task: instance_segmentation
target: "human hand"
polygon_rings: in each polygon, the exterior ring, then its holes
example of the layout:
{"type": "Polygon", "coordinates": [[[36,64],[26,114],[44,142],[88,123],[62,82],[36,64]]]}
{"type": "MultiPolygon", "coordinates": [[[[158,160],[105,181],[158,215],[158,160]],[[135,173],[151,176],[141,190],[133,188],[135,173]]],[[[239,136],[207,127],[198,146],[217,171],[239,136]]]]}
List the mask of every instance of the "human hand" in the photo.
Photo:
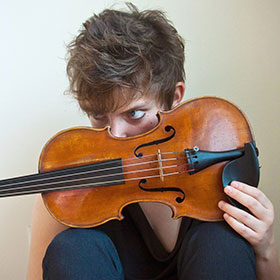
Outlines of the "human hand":
{"type": "Polygon", "coordinates": [[[224,217],[225,221],[238,233],[248,241],[252,246],[257,257],[264,258],[268,258],[270,253],[275,249],[275,245],[273,233],[274,211],[272,203],[261,190],[240,182],[234,181],[224,189],[225,193],[249,209],[251,213],[236,207],[224,201],[220,201],[218,205],[221,210],[225,212],[224,217]]]}

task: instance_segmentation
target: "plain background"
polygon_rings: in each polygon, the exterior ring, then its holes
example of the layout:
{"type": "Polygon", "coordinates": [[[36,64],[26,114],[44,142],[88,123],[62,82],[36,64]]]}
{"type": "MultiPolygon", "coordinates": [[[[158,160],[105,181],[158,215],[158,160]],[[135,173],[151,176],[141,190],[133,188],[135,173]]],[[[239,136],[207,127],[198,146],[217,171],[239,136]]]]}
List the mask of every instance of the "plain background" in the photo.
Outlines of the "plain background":
{"type": "MultiPolygon", "coordinates": [[[[261,188],[274,203],[276,216],[275,232],[279,248],[280,244],[279,200],[280,190],[279,150],[280,136],[279,128],[280,110],[280,1],[276,0],[203,0],[141,0],[133,1],[141,10],[152,8],[164,10],[186,41],[186,61],[187,85],[186,98],[210,95],[223,97],[238,105],[246,114],[252,126],[260,153],[261,171],[261,188]]],[[[111,7],[114,1],[60,0],[39,1],[31,0],[21,1],[17,0],[1,1],[0,18],[0,34],[1,38],[0,51],[0,129],[0,178],[8,178],[37,172],[38,159],[42,148],[46,141],[57,132],[65,128],[80,125],[89,125],[87,118],[80,110],[72,98],[64,94],[68,84],[65,72],[65,46],[79,30],[81,23],[94,13],[98,13],[106,7],[111,7]]],[[[26,273],[31,217],[34,196],[19,197],[0,199],[0,279],[24,279],[26,273]]],[[[116,8],[126,6],[121,2],[117,2],[116,8]]]]}

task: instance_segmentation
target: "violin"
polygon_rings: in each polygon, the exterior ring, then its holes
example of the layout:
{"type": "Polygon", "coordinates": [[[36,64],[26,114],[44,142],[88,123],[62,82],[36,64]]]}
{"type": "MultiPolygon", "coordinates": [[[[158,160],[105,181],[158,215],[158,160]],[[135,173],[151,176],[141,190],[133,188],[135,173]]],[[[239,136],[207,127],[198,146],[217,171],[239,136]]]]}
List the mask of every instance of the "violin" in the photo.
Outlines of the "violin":
{"type": "Polygon", "coordinates": [[[159,121],[156,127],[146,133],[132,137],[122,138],[114,137],[110,132],[110,127],[99,129],[87,127],[77,127],[64,130],[58,133],[47,142],[41,153],[39,161],[39,173],[0,181],[0,197],[41,193],[46,207],[54,218],[61,223],[73,227],[93,227],[114,219],[123,220],[122,209],[129,204],[140,202],[158,202],[169,206],[172,210],[174,219],[185,216],[207,221],[218,221],[223,219],[223,214],[217,205],[220,200],[227,200],[222,188],[232,180],[228,175],[232,172],[243,174],[253,174],[248,182],[257,186],[259,177],[258,171],[257,152],[254,145],[254,140],[250,126],[246,118],[239,108],[228,101],[215,97],[202,97],[186,101],[172,110],[157,112],[159,121]],[[253,164],[246,162],[240,166],[241,158],[249,158],[249,153],[253,154],[253,164]],[[244,168],[250,168],[251,164],[254,172],[244,172],[244,168]]]}

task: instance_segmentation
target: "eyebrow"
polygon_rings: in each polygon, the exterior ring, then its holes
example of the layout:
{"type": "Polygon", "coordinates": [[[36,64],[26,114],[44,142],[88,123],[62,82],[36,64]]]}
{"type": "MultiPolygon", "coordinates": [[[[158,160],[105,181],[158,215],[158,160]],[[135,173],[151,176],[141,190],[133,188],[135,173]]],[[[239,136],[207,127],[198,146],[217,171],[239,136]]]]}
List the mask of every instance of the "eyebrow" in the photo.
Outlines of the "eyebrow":
{"type": "Polygon", "coordinates": [[[147,103],[143,101],[142,103],[136,104],[133,106],[127,108],[123,113],[124,113],[134,110],[140,109],[144,107],[146,107],[147,103]]]}

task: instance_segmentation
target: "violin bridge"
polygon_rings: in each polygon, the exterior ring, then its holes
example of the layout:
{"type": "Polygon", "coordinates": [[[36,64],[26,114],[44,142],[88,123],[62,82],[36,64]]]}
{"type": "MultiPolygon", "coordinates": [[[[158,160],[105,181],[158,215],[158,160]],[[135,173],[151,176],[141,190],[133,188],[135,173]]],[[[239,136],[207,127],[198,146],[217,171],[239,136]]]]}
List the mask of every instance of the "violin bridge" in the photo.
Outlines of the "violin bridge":
{"type": "Polygon", "coordinates": [[[161,154],[160,149],[158,149],[157,157],[159,165],[159,168],[160,178],[162,182],[164,181],[164,177],[163,168],[161,154]]]}

